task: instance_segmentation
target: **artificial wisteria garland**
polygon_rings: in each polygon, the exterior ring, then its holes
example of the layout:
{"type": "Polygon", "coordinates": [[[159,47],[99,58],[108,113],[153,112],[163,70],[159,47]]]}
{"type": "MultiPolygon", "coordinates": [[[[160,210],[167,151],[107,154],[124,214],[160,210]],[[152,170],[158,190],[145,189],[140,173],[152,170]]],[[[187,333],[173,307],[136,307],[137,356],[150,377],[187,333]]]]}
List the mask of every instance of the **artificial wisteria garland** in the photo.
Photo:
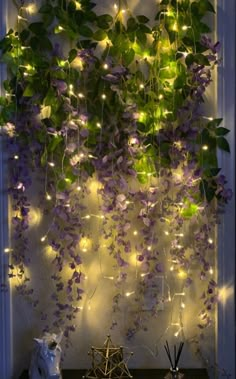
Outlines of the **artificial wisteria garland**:
{"type": "MultiPolygon", "coordinates": [[[[42,1],[36,19],[30,13],[30,4],[24,0],[16,2],[18,16],[16,28],[10,30],[0,43],[2,61],[7,64],[8,78],[3,84],[7,95],[0,99],[2,131],[8,135],[7,147],[9,156],[9,192],[12,204],[12,227],[13,247],[9,276],[18,278],[17,290],[32,301],[33,306],[38,305],[26,269],[31,263],[28,245],[28,234],[31,206],[29,201],[32,178],[36,173],[41,181],[40,205],[51,218],[48,230],[40,241],[49,245],[54,253],[50,275],[55,289],[51,295],[52,304],[48,312],[41,315],[45,330],[62,327],[67,338],[76,326],[75,319],[84,296],[84,283],[86,276],[83,266],[84,260],[80,243],[88,231],[91,219],[98,219],[101,235],[105,242],[107,255],[112,258],[115,271],[113,304],[114,316],[111,328],[116,327],[124,299],[131,293],[124,293],[124,285],[129,282],[131,252],[135,250],[140,276],[136,277],[131,309],[132,319],[126,335],[130,339],[138,330],[147,330],[149,317],[158,317],[158,306],[169,299],[160,298],[156,277],[170,272],[183,278],[183,288],[189,287],[193,281],[192,268],[197,268],[197,278],[205,288],[199,295],[202,299],[199,328],[203,329],[212,323],[214,305],[217,300],[217,286],[211,271],[214,263],[214,229],[219,211],[232,196],[232,191],[226,187],[226,179],[220,172],[217,161],[216,148],[229,152],[229,145],[224,136],[230,131],[221,125],[222,119],[212,119],[204,107],[205,92],[212,81],[212,71],[218,63],[219,42],[213,43],[208,35],[210,30],[203,20],[206,14],[215,12],[209,0],[162,0],[157,6],[155,21],[151,23],[145,15],[133,15],[125,1],[114,5],[113,14],[96,14],[95,4],[89,0],[67,0],[42,1]],[[87,209],[86,200],[90,193],[88,184],[94,177],[99,184],[97,189],[98,205],[95,213],[87,209]],[[146,297],[151,287],[152,297],[149,312],[143,312],[146,297]],[[65,280],[63,272],[67,266],[71,269],[71,276],[65,280]]],[[[92,247],[98,253],[102,246],[98,243],[92,247]]]]}

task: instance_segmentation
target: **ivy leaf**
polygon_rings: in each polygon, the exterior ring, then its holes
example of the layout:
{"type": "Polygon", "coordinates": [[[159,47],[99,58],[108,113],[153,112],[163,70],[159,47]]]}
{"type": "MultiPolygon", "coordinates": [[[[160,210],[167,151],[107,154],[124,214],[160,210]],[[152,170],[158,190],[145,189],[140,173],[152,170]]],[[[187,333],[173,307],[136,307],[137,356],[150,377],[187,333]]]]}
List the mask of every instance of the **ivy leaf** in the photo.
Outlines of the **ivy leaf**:
{"type": "Polygon", "coordinates": [[[139,22],[140,23],[144,24],[148,22],[149,20],[146,16],[142,15],[139,15],[138,14],[137,19],[139,22]]]}
{"type": "Polygon", "coordinates": [[[107,33],[103,30],[100,29],[96,31],[93,35],[93,39],[97,41],[101,41],[105,39],[107,37],[107,33]]]}
{"type": "Polygon", "coordinates": [[[229,133],[230,131],[229,129],[222,127],[220,127],[216,129],[215,132],[216,136],[223,136],[229,133]]]}
{"type": "Polygon", "coordinates": [[[223,137],[218,137],[216,141],[217,143],[218,148],[227,152],[230,152],[230,147],[228,141],[223,137]]]}

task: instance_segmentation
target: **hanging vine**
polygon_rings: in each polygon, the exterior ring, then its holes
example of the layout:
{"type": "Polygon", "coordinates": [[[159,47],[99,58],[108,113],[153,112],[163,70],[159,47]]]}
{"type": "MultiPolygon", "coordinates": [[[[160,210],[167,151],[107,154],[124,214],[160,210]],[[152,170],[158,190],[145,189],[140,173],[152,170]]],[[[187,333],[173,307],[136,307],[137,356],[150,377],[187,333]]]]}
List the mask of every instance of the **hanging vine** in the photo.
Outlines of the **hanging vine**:
{"type": "MultiPolygon", "coordinates": [[[[128,296],[131,306],[132,321],[126,333],[129,339],[139,330],[147,330],[149,317],[158,317],[158,309],[168,298],[161,298],[156,276],[171,274],[183,278],[183,288],[188,288],[194,279],[192,273],[193,267],[197,267],[197,277],[205,289],[198,294],[201,301],[199,328],[203,329],[212,323],[214,305],[217,300],[217,287],[212,271],[214,260],[214,227],[218,219],[218,211],[231,199],[232,191],[226,187],[226,178],[221,174],[217,159],[217,148],[229,152],[229,145],[225,137],[230,130],[222,126],[222,119],[212,118],[204,104],[206,92],[212,81],[212,73],[219,60],[220,42],[212,42],[209,36],[210,28],[205,22],[205,16],[215,12],[209,0],[162,0],[157,6],[155,20],[150,20],[144,15],[133,15],[125,2],[119,1],[109,14],[96,14],[96,4],[88,0],[43,0],[34,17],[35,6],[25,1],[14,1],[18,14],[16,27],[10,30],[0,42],[1,60],[7,65],[8,79],[4,82],[5,96],[0,98],[2,132],[8,135],[7,147],[9,159],[9,192],[12,204],[12,227],[13,247],[9,276],[18,278],[17,290],[32,301],[33,306],[38,306],[27,271],[31,259],[28,244],[28,234],[31,205],[29,201],[33,173],[41,178],[40,206],[46,214],[51,216],[47,231],[40,239],[54,251],[51,268],[51,278],[54,284],[54,290],[51,295],[52,304],[47,314],[41,312],[46,331],[52,327],[63,328],[66,337],[75,329],[75,317],[82,308],[80,304],[86,295],[84,287],[86,276],[82,245],[86,235],[93,236],[92,226],[97,219],[107,254],[113,261],[114,276],[110,278],[114,284],[112,329],[118,322],[118,316],[128,296]],[[98,181],[96,212],[87,203],[91,178],[98,181]],[[128,259],[134,250],[136,258],[136,271],[132,292],[123,291],[133,270],[128,259]],[[152,291],[148,314],[143,312],[151,287],[152,291]],[[69,267],[71,275],[65,279],[62,272],[69,267]]],[[[101,245],[98,241],[92,248],[99,253],[101,245]]]]}

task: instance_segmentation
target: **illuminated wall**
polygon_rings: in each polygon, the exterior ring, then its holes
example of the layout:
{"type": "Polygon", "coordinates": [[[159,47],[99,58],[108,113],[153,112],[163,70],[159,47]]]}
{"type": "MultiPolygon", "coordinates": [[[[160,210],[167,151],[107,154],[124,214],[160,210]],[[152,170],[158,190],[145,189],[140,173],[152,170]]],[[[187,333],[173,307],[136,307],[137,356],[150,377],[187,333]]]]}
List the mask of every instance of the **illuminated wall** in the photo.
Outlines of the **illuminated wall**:
{"type": "MultiPolygon", "coordinates": [[[[135,353],[130,363],[130,367],[144,368],[167,367],[168,363],[163,347],[166,338],[170,344],[185,340],[185,347],[181,364],[186,367],[197,367],[206,366],[203,358],[195,354],[199,342],[208,359],[213,360],[215,347],[214,338],[214,312],[213,323],[204,331],[205,339],[201,342],[198,324],[203,325],[208,321],[207,314],[202,311],[202,300],[199,295],[205,291],[205,272],[201,272],[196,264],[188,264],[196,248],[195,241],[204,237],[208,243],[207,278],[215,279],[215,237],[214,222],[207,210],[190,203],[184,203],[179,190],[181,184],[195,186],[194,178],[178,169],[169,181],[159,176],[152,177],[150,165],[146,165],[147,171],[138,174],[147,176],[142,184],[133,179],[128,181],[129,198],[117,194],[115,212],[108,216],[104,210],[104,199],[101,194],[101,189],[105,182],[99,183],[95,175],[82,187],[78,183],[74,189],[75,195],[73,205],[68,197],[68,209],[64,212],[65,219],[70,209],[80,207],[81,226],[78,230],[79,239],[76,248],[82,259],[82,281],[84,293],[74,306],[79,308],[73,323],[76,327],[76,332],[71,335],[72,345],[68,348],[63,364],[65,368],[89,368],[90,362],[87,352],[91,345],[101,345],[109,332],[114,342],[127,347],[135,353]],[[185,215],[185,223],[177,228],[173,227],[173,219],[180,215],[185,215]],[[183,247],[184,253],[182,269],[178,263],[183,247]],[[145,298],[140,307],[139,297],[145,298]],[[140,194],[132,196],[140,187],[140,194]],[[134,338],[130,338],[136,328],[134,338]],[[152,234],[146,237],[151,228],[152,234]],[[168,191],[168,202],[165,195],[168,191]],[[123,220],[119,217],[124,214],[123,220]]],[[[51,278],[55,263],[56,252],[48,244],[48,237],[52,240],[57,226],[51,214],[52,210],[49,206],[48,214],[42,214],[40,196],[46,195],[49,204],[52,199],[50,191],[46,190],[40,179],[41,175],[34,175],[34,183],[28,194],[32,206],[29,215],[29,230],[27,234],[31,256],[31,264],[22,277],[29,276],[40,303],[35,310],[15,294],[14,284],[21,282],[21,271],[12,280],[14,330],[15,372],[28,365],[33,337],[40,335],[43,325],[47,324],[46,316],[52,320],[51,295],[57,284],[51,278]],[[23,339],[25,350],[20,349],[23,339]]],[[[153,13],[154,2],[149,0],[148,5],[133,0],[128,6],[137,14],[144,14],[150,18],[153,13]]],[[[214,112],[214,86],[206,96],[206,117],[210,122],[214,112]]],[[[67,259],[60,274],[63,282],[67,283],[75,271],[67,259]]],[[[114,4],[102,1],[98,6],[100,13],[115,12],[114,4]]],[[[134,151],[138,143],[135,139],[128,142],[134,151]]],[[[140,122],[145,122],[145,112],[138,115],[140,122]]],[[[50,159],[46,170],[50,179],[50,159]]],[[[181,143],[176,142],[176,150],[181,149],[181,143]]],[[[205,245],[199,244],[198,249],[204,249],[205,245]]],[[[203,144],[203,151],[208,149],[207,145],[203,144]]],[[[214,292],[214,285],[207,290],[214,292]]]]}

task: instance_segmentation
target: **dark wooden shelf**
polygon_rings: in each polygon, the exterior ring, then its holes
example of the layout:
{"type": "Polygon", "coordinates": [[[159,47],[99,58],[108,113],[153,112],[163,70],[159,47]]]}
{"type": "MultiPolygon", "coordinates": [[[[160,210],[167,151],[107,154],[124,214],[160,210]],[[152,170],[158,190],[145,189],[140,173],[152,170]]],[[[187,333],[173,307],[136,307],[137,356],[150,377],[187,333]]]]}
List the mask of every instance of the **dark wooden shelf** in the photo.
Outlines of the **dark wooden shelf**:
{"type": "MultiPolygon", "coordinates": [[[[169,369],[130,369],[130,372],[134,379],[164,379],[164,377],[167,373],[169,369]]],[[[185,374],[184,375],[184,379],[209,379],[209,377],[206,369],[181,369],[181,373],[185,374]]],[[[84,370],[69,369],[65,370],[62,370],[62,373],[63,379],[82,379],[83,375],[85,375],[85,374],[87,370],[84,370]]],[[[18,379],[28,379],[28,374],[26,369],[21,375],[18,379]]]]}

